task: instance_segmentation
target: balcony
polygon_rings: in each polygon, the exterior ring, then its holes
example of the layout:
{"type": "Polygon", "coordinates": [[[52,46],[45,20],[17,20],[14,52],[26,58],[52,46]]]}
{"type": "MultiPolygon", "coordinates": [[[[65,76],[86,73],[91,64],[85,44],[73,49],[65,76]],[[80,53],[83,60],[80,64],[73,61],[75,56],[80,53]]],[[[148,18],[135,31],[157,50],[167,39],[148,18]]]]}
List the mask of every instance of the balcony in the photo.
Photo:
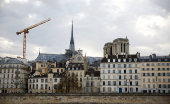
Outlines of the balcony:
{"type": "Polygon", "coordinates": [[[19,76],[15,76],[15,79],[19,79],[21,77],[19,76]]]}
{"type": "Polygon", "coordinates": [[[17,70],[16,72],[15,70],[15,74],[20,74],[20,71],[17,70]]]}

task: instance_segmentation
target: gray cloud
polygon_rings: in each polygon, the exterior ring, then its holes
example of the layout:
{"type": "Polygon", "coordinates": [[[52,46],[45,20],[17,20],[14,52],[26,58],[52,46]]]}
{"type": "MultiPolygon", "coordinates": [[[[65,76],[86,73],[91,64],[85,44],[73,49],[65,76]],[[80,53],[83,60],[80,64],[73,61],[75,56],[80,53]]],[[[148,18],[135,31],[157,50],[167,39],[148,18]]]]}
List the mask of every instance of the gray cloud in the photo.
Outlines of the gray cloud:
{"type": "Polygon", "coordinates": [[[44,20],[51,17],[51,21],[44,24],[35,28],[31,29],[27,35],[27,58],[30,60],[34,59],[38,56],[39,47],[41,48],[41,52],[46,53],[64,53],[65,49],[69,48],[69,44],[71,33],[71,22],[73,17],[74,23],[74,33],[75,45],[76,49],[82,49],[86,52],[88,56],[103,56],[103,47],[105,43],[110,42],[117,38],[123,38],[128,37],[130,42],[130,53],[135,53],[140,50],[141,55],[148,55],[152,52],[164,55],[169,54],[170,46],[170,31],[168,28],[170,25],[170,21],[169,6],[166,5],[170,2],[169,1],[159,2],[159,0],[142,1],[132,0],[127,1],[125,0],[114,1],[107,0],[103,1],[103,0],[53,0],[28,0],[28,2],[21,2],[13,0],[8,3],[5,2],[5,0],[0,0],[0,37],[7,41],[12,43],[8,45],[4,42],[0,43],[6,46],[0,45],[0,56],[11,55],[18,55],[22,56],[22,50],[23,34],[15,35],[16,31],[21,30],[44,20]]]}

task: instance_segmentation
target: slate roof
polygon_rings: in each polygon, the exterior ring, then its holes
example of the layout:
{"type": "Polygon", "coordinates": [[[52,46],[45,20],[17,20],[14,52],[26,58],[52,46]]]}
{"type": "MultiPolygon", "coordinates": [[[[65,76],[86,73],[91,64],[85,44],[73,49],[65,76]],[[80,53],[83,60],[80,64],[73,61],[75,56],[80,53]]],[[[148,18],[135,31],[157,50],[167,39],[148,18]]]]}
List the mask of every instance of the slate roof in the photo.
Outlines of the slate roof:
{"type": "MultiPolygon", "coordinates": [[[[44,53],[40,53],[36,59],[35,58],[36,63],[37,61],[46,62],[49,60],[54,61],[54,60],[59,62],[59,61],[67,59],[66,58],[64,54],[50,54],[44,53]]],[[[98,60],[101,60],[103,58],[101,57],[91,57],[87,56],[87,63],[88,61],[91,65],[94,61],[98,60]]],[[[75,54],[75,56],[76,56],[76,55],[75,54]]]]}
{"type": "Polygon", "coordinates": [[[5,63],[5,58],[2,58],[2,60],[0,60],[0,64],[25,64],[21,61],[20,61],[16,58],[12,58],[8,59],[5,63]]]}
{"type": "Polygon", "coordinates": [[[104,57],[101,61],[102,62],[108,62],[108,59],[110,59],[110,63],[111,61],[112,63],[114,58],[116,63],[117,61],[118,63],[118,59],[122,59],[121,60],[121,62],[124,62],[123,59],[126,59],[126,63],[127,62],[129,62],[129,58],[133,59],[130,61],[133,62],[134,62],[134,59],[137,58],[137,62],[139,62],[139,57],[138,59],[136,54],[132,55],[127,55],[127,58],[126,57],[126,55],[118,55],[118,57],[117,59],[116,55],[108,55],[108,58],[104,57]]]}
{"type": "Polygon", "coordinates": [[[91,74],[94,74],[94,77],[100,77],[100,71],[89,71],[91,72],[86,72],[85,75],[87,75],[91,76],[91,74]]]}
{"type": "Polygon", "coordinates": [[[170,56],[156,56],[156,54],[153,58],[150,54],[150,56],[142,56],[138,59],[140,59],[140,62],[170,62],[170,56]]]}

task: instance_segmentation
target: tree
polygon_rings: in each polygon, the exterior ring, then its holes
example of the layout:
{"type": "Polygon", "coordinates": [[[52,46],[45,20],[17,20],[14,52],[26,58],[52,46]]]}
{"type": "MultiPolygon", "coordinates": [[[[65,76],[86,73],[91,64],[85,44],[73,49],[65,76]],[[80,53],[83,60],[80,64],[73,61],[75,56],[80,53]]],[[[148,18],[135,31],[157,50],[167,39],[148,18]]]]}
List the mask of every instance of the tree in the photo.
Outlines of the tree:
{"type": "Polygon", "coordinates": [[[73,93],[80,91],[82,88],[78,86],[78,79],[76,75],[75,74],[74,72],[71,76],[70,74],[66,69],[64,73],[63,71],[63,78],[61,78],[60,82],[58,84],[54,85],[54,90],[55,88],[56,92],[66,93],[75,92],[73,93]]]}

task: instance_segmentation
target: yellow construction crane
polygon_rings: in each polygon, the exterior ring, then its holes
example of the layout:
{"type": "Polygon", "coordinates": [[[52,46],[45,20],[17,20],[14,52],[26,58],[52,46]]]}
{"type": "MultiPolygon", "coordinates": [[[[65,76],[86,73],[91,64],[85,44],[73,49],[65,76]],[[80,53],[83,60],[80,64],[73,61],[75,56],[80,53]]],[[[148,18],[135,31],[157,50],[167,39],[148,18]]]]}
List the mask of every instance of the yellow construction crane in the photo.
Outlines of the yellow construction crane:
{"type": "Polygon", "coordinates": [[[26,33],[29,33],[28,29],[29,30],[40,25],[45,23],[51,20],[50,18],[48,19],[34,25],[24,29],[25,30],[19,31],[21,32],[16,32],[17,36],[18,35],[24,32],[23,45],[23,58],[26,58],[26,33]]]}

